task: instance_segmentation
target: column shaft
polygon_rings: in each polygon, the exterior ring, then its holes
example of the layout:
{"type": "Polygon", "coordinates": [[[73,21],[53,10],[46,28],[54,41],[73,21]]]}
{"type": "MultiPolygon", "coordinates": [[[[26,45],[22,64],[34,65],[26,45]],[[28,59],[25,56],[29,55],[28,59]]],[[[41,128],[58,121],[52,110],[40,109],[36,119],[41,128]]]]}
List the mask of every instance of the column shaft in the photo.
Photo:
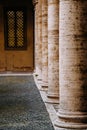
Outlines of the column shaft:
{"type": "Polygon", "coordinates": [[[68,128],[79,128],[77,129],[87,128],[87,0],[81,1],[83,0],[60,0],[60,19],[59,23],[60,27],[59,34],[59,74],[60,94],[60,105],[58,115],[58,120],[57,125],[61,127],[68,128]]]}
{"type": "Polygon", "coordinates": [[[59,11],[58,6],[58,0],[48,0],[48,97],[58,98],[58,91],[59,83],[58,78],[59,80],[58,71],[58,56],[59,58],[58,51],[58,47],[59,41],[58,42],[59,37],[58,39],[59,32],[58,19],[59,21],[58,17],[59,19],[58,15],[59,11]]]}
{"type": "Polygon", "coordinates": [[[35,14],[33,15],[35,15],[34,19],[35,18],[34,20],[35,28],[34,27],[35,31],[34,29],[35,35],[34,33],[35,38],[34,36],[35,40],[35,73],[38,74],[38,66],[37,68],[38,62],[38,2],[39,1],[35,0],[34,3],[35,8],[34,6],[35,14]]]}
{"type": "Polygon", "coordinates": [[[38,44],[37,48],[38,54],[38,58],[37,56],[38,63],[37,67],[38,71],[38,79],[42,79],[42,0],[38,0],[38,44]]]}
{"type": "Polygon", "coordinates": [[[44,87],[48,86],[48,26],[47,25],[48,22],[47,19],[48,21],[47,16],[48,10],[47,12],[48,7],[47,4],[47,0],[42,0],[42,87],[44,87]]]}

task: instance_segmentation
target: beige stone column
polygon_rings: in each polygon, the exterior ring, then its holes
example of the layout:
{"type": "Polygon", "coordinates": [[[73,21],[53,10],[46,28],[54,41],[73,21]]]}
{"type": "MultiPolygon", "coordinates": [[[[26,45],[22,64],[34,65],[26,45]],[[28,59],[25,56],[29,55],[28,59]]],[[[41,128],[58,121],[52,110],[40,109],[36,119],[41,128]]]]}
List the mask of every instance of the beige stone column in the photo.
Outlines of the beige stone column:
{"type": "Polygon", "coordinates": [[[38,43],[36,44],[38,44],[37,48],[38,54],[37,58],[38,64],[37,65],[38,75],[38,79],[40,79],[41,81],[42,77],[42,0],[38,0],[38,43]]]}
{"type": "Polygon", "coordinates": [[[38,74],[39,73],[38,70],[38,66],[37,68],[38,62],[38,48],[37,50],[38,46],[38,0],[33,0],[34,10],[34,37],[35,49],[34,47],[35,51],[35,56],[34,54],[35,58],[34,57],[35,61],[35,73],[38,74]]]}
{"type": "Polygon", "coordinates": [[[60,0],[60,19],[59,23],[60,27],[59,33],[60,31],[59,38],[59,74],[60,94],[60,104],[58,114],[58,120],[56,124],[58,126],[66,128],[74,128],[83,130],[87,129],[87,0],[81,1],[83,0],[60,0]]]}
{"type": "Polygon", "coordinates": [[[59,76],[58,71],[58,55],[59,57],[58,52],[59,54],[58,47],[59,42],[58,38],[59,40],[58,36],[59,34],[59,30],[58,26],[59,27],[58,23],[59,19],[58,15],[59,13],[58,0],[48,0],[48,93],[47,97],[48,95],[48,99],[49,103],[50,101],[54,101],[52,102],[54,103],[58,102],[58,97],[59,89],[58,91],[59,84],[59,80],[58,82],[59,77],[58,74],[59,76]]]}
{"type": "Polygon", "coordinates": [[[48,21],[47,17],[48,13],[48,9],[47,2],[48,4],[47,0],[42,0],[42,86],[43,88],[48,87],[48,21]]]}

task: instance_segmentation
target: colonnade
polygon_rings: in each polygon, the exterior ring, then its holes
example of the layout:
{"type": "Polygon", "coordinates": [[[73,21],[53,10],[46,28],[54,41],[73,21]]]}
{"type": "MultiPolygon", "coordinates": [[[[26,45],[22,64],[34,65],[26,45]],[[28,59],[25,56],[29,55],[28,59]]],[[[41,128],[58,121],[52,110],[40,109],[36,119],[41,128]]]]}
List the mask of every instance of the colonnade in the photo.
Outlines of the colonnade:
{"type": "Polygon", "coordinates": [[[36,57],[35,64],[36,68],[38,68],[39,71],[36,69],[36,73],[40,76],[41,76],[42,82],[42,87],[45,86],[49,87],[48,88],[47,97],[47,102],[59,103],[58,116],[58,118],[56,122],[55,120],[55,125],[59,127],[62,127],[67,129],[71,128],[80,129],[86,129],[87,127],[87,1],[85,0],[84,1],[80,0],[59,0],[34,0],[35,12],[35,50],[36,48],[35,55],[35,59],[36,57]]]}

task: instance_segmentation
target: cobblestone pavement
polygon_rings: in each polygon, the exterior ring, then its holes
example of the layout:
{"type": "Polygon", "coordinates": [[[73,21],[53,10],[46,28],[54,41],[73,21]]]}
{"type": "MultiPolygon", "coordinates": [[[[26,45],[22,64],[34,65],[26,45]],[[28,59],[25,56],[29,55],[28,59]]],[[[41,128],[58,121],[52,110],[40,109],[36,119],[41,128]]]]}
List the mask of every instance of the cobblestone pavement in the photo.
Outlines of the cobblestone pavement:
{"type": "Polygon", "coordinates": [[[49,115],[47,111],[43,101],[42,100],[39,92],[34,82],[33,76],[31,75],[29,76],[0,76],[0,130],[54,130],[53,126],[50,120],[49,115]]]}

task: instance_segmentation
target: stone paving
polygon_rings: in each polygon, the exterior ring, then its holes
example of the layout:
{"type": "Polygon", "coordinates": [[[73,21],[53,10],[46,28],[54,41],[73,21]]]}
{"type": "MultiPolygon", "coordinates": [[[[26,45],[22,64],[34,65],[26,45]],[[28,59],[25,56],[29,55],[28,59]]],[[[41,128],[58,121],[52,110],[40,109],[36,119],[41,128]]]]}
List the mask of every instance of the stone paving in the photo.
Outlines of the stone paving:
{"type": "MultiPolygon", "coordinates": [[[[34,73],[32,77],[31,75],[33,74],[16,74],[8,73],[6,74],[1,74],[0,77],[0,130],[76,130],[74,129],[60,128],[55,126],[55,122],[58,117],[57,116],[58,109],[59,105],[57,104],[47,103],[45,102],[47,94],[47,87],[45,91],[42,89],[41,84],[42,83],[40,80],[38,81],[34,73]],[[33,81],[33,76],[34,76],[34,80],[33,81]],[[35,84],[34,82],[35,79],[35,84]]],[[[78,130],[87,130],[87,129],[75,129],[78,130]]]]}
{"type": "Polygon", "coordinates": [[[41,98],[40,94],[34,82],[32,74],[27,76],[0,76],[0,130],[54,130],[53,126],[49,117],[49,115],[46,109],[46,107],[42,99],[41,98]]]}

